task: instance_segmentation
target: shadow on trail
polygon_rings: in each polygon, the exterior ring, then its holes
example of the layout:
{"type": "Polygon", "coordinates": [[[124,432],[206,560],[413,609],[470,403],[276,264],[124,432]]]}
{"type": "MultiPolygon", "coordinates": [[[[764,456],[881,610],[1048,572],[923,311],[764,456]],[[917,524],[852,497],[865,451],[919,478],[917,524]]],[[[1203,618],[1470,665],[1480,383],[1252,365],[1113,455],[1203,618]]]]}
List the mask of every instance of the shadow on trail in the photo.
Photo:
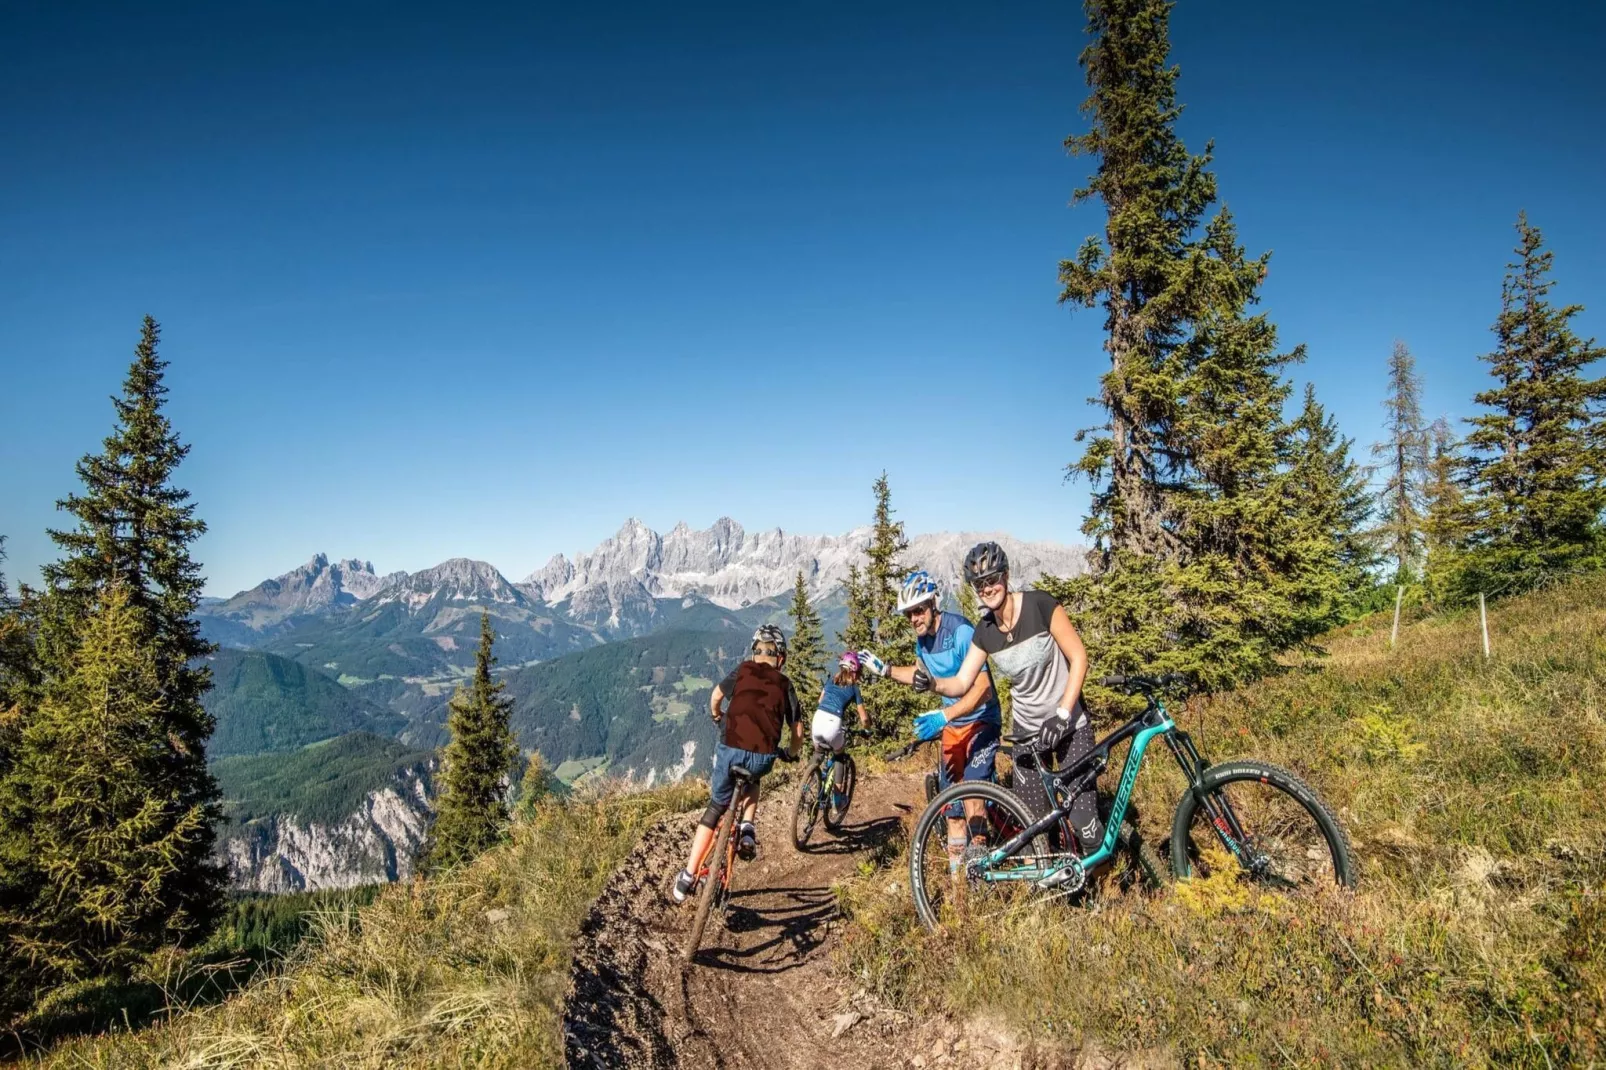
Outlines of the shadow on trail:
{"type": "Polygon", "coordinates": [[[757,933],[765,937],[757,943],[739,950],[712,945],[700,949],[696,960],[700,965],[742,973],[763,974],[783,973],[802,965],[809,955],[825,941],[828,923],[838,915],[835,896],[829,888],[756,889],[733,893],[724,931],[734,934],[757,933]],[[782,902],[758,906],[746,906],[741,900],[783,896],[782,902]]]}
{"type": "Polygon", "coordinates": [[[884,846],[899,829],[900,822],[898,818],[889,816],[854,825],[845,825],[835,834],[826,831],[816,834],[802,850],[802,854],[817,855],[833,855],[875,851],[884,846]]]}

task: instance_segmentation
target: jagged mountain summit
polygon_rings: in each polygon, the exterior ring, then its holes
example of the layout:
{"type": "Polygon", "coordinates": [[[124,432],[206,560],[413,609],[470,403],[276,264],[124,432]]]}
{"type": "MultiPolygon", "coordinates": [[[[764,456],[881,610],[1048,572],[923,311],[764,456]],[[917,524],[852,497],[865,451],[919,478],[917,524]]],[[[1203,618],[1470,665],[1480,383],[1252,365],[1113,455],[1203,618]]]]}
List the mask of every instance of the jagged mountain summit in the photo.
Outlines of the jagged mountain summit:
{"type": "Polygon", "coordinates": [[[325,554],[319,552],[304,564],[283,575],[267,580],[220,603],[206,607],[206,614],[230,620],[256,631],[267,630],[296,615],[317,613],[368,599],[386,587],[407,578],[407,572],[397,572],[384,576],[377,574],[371,562],[353,559],[331,562],[325,554]]]}
{"type": "MultiPolygon", "coordinates": [[[[814,597],[831,593],[846,579],[849,564],[861,560],[872,530],[865,526],[839,536],[790,535],[778,528],[748,534],[738,522],[723,516],[707,529],[695,530],[683,522],[663,536],[633,518],[590,553],[578,554],[572,561],[560,553],[519,585],[535,598],[553,604],[568,600],[572,606],[608,600],[700,597],[726,608],[736,608],[790,591],[799,570],[814,597]]],[[[1002,533],[939,533],[913,536],[905,560],[912,567],[924,567],[951,584],[958,583],[960,565],[969,546],[985,538],[998,541],[1010,555],[1016,581],[1029,582],[1044,574],[1077,575],[1086,569],[1084,548],[1051,543],[1027,543],[1002,533]]]]}

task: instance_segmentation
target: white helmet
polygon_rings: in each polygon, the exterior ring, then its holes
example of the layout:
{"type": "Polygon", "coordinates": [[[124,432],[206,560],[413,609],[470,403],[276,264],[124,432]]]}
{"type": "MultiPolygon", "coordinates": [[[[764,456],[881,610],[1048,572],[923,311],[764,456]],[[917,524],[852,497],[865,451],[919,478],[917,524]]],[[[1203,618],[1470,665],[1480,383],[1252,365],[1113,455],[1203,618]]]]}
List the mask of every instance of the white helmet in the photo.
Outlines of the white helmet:
{"type": "Polygon", "coordinates": [[[903,613],[929,600],[934,602],[940,598],[940,586],[925,570],[917,570],[909,574],[904,581],[899,594],[896,611],[903,613]]]}

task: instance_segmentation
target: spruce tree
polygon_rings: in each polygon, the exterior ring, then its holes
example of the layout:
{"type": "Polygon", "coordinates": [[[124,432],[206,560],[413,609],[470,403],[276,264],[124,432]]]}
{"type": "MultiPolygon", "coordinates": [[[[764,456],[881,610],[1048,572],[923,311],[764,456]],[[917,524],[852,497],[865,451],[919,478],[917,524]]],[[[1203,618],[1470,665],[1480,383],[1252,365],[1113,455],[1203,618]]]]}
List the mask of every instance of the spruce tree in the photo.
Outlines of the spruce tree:
{"type": "Polygon", "coordinates": [[[1519,243],[1502,288],[1502,310],[1495,323],[1496,349],[1484,357],[1497,384],[1474,398],[1488,410],[1470,420],[1465,471],[1469,485],[1470,545],[1461,579],[1464,591],[1510,592],[1533,586],[1548,577],[1604,564],[1602,513],[1606,508],[1606,428],[1606,378],[1589,378],[1583,373],[1606,352],[1574,334],[1570,322],[1583,306],[1554,307],[1550,302],[1552,254],[1544,248],[1541,232],[1522,215],[1518,220],[1519,243]]]}
{"type": "Polygon", "coordinates": [[[443,757],[437,810],[423,858],[426,868],[438,872],[470,861],[499,840],[509,820],[505,796],[518,750],[508,722],[513,702],[502,695],[506,683],[492,680],[494,632],[484,612],[474,675],[467,688],[460,688],[449,704],[447,727],[450,738],[443,757]]]}
{"type": "Polygon", "coordinates": [[[1074,259],[1060,262],[1061,302],[1104,310],[1110,370],[1101,377],[1097,403],[1107,412],[1108,423],[1077,435],[1087,449],[1069,469],[1092,483],[1094,500],[1085,532],[1095,540],[1099,571],[1115,567],[1115,558],[1128,554],[1172,559],[1180,550],[1166,493],[1178,476],[1179,461],[1169,440],[1177,414],[1181,352],[1202,299],[1201,288],[1212,267],[1196,233],[1217,193],[1209,147],[1203,156],[1190,155],[1175,130],[1177,68],[1167,65],[1169,0],[1087,0],[1088,33],[1092,39],[1079,58],[1091,91],[1082,109],[1092,120],[1089,131],[1065,140],[1071,154],[1097,157],[1099,167],[1086,186],[1074,192],[1073,205],[1099,197],[1108,211],[1104,237],[1088,237],[1074,259]]]}
{"type": "Polygon", "coordinates": [[[857,562],[850,562],[842,586],[847,612],[844,627],[837,637],[845,649],[869,650],[875,642],[874,615],[869,592],[857,562]]]}
{"type": "Polygon", "coordinates": [[[206,813],[210,819],[183,839],[178,856],[150,861],[174,869],[150,886],[160,888],[175,919],[173,933],[207,932],[222,908],[223,869],[213,856],[218,791],[206,763],[205,746],[215,724],[200,700],[212,681],[204,659],[216,648],[201,638],[196,613],[204,581],[188,548],[206,530],[187,491],[174,484],[175,472],[188,453],[165,414],[167,362],[158,357],[159,326],[147,315],[120,396],[112,399],[117,420],[100,453],[83,456],[76,468],[84,489],[56,504],[78,521],[76,527],[49,532],[64,556],[43,568],[46,587],[38,603],[40,670],[46,691],[83,672],[76,650],[92,613],[104,611],[109,590],[118,586],[149,654],[162,701],[148,707],[160,735],[171,743],[162,769],[139,763],[125,768],[153,779],[127,790],[146,793],[163,811],[206,813]]]}
{"type": "Polygon", "coordinates": [[[520,820],[528,821],[534,818],[542,804],[553,797],[556,790],[554,786],[555,779],[549,771],[539,751],[532,751],[529,757],[520,782],[516,812],[520,820]]]}
{"type": "Polygon", "coordinates": [[[214,792],[201,790],[191,767],[190,741],[171,732],[171,705],[148,613],[136,606],[131,588],[112,581],[88,609],[69,664],[45,686],[43,701],[24,723],[14,768],[0,783],[0,824],[11,830],[26,828],[32,870],[44,878],[25,887],[30,897],[6,912],[14,957],[27,963],[34,984],[41,987],[101,975],[126,976],[143,957],[164,944],[193,942],[210,928],[221,875],[214,866],[196,866],[197,845],[209,845],[218,815],[214,792]]]}
{"type": "Polygon", "coordinates": [[[1085,632],[1099,670],[1184,671],[1208,687],[1231,684],[1271,668],[1279,651],[1308,642],[1331,615],[1320,593],[1332,580],[1317,576],[1336,556],[1290,486],[1297,436],[1281,411],[1290,389],[1282,370],[1303,357],[1303,348],[1279,351],[1274,327],[1265,315],[1252,313],[1269,258],[1248,258],[1225,209],[1206,219],[1217,192],[1209,155],[1189,155],[1177,134],[1176,68],[1167,65],[1169,5],[1165,0],[1087,0],[1091,43],[1080,58],[1092,92],[1085,106],[1092,129],[1067,141],[1072,152],[1098,156],[1099,169],[1075,199],[1101,198],[1107,213],[1105,237],[1088,239],[1075,260],[1061,263],[1062,301],[1104,309],[1111,367],[1095,400],[1107,411],[1108,423],[1078,436],[1088,446],[1070,470],[1089,479],[1094,491],[1087,531],[1095,543],[1091,575],[1071,581],[1045,577],[1038,585],[1059,597],[1085,632]]]}
{"type": "Polygon", "coordinates": [[[1350,456],[1354,440],[1341,436],[1335,419],[1328,415],[1317,399],[1312,385],[1306,385],[1301,413],[1293,422],[1294,452],[1290,470],[1291,508],[1307,516],[1306,534],[1320,541],[1307,552],[1314,558],[1331,553],[1331,559],[1310,573],[1311,588],[1305,597],[1313,600],[1319,622],[1351,617],[1376,608],[1374,572],[1379,558],[1368,528],[1372,507],[1367,470],[1350,456]]]}
{"type": "Polygon", "coordinates": [[[1430,429],[1430,453],[1423,493],[1425,515],[1423,521],[1424,551],[1423,582],[1430,600],[1439,604],[1452,597],[1459,553],[1466,539],[1466,511],[1463,491],[1458,476],[1461,465],[1459,444],[1448,421],[1442,417],[1435,420],[1430,429]]]}
{"type": "Polygon", "coordinates": [[[789,610],[791,629],[785,672],[791,681],[800,702],[806,706],[817,698],[828,659],[824,646],[821,619],[809,601],[803,572],[799,570],[796,575],[793,598],[789,610]]]}
{"type": "MultiPolygon", "coordinates": [[[[884,471],[872,485],[875,501],[871,540],[865,552],[866,561],[859,578],[863,588],[862,597],[868,606],[874,638],[869,649],[889,664],[911,664],[915,658],[912,626],[896,609],[901,583],[910,570],[903,559],[909,547],[902,522],[893,519],[888,478],[884,471]]],[[[896,734],[916,714],[937,704],[933,696],[918,694],[891,681],[871,679],[863,690],[874,724],[886,735],[896,734]]]]}
{"type": "Polygon", "coordinates": [[[1396,340],[1389,361],[1389,389],[1385,403],[1387,440],[1373,444],[1373,455],[1381,459],[1384,482],[1378,496],[1379,521],[1373,533],[1384,556],[1393,563],[1395,584],[1409,583],[1421,572],[1423,548],[1423,515],[1422,488],[1428,464],[1428,431],[1424,424],[1420,405],[1421,381],[1415,370],[1414,358],[1405,344],[1396,340]]]}

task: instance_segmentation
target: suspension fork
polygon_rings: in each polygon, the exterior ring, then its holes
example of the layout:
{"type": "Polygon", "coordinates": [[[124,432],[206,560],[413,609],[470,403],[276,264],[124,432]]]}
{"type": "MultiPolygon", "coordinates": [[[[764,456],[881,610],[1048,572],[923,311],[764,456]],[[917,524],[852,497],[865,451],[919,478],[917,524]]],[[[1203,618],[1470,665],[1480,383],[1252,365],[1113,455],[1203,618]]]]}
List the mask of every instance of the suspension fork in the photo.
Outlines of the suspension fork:
{"type": "Polygon", "coordinates": [[[1188,782],[1189,791],[1204,810],[1214,830],[1227,848],[1242,861],[1249,862],[1244,856],[1249,839],[1226,796],[1204,793],[1202,775],[1206,766],[1187,732],[1179,728],[1165,734],[1166,741],[1188,782]]]}

